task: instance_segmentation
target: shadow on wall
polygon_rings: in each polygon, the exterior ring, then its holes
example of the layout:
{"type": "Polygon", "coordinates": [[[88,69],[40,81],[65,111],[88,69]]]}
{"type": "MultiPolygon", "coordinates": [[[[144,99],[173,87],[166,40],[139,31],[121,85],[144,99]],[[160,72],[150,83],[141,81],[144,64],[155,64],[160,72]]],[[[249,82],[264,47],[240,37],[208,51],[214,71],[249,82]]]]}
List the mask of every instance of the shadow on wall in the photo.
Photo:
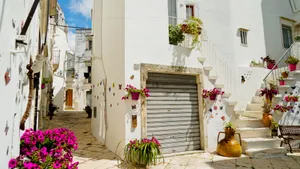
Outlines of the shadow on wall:
{"type": "Polygon", "coordinates": [[[61,87],[56,94],[55,96],[54,94],[54,104],[60,108],[59,110],[63,110],[64,98],[64,87],[61,87]]]}
{"type": "Polygon", "coordinates": [[[171,48],[173,48],[173,54],[172,52],[173,57],[171,65],[174,66],[182,66],[182,67],[186,66],[186,59],[190,56],[191,52],[191,49],[186,48],[178,46],[170,45],[171,48]]]}

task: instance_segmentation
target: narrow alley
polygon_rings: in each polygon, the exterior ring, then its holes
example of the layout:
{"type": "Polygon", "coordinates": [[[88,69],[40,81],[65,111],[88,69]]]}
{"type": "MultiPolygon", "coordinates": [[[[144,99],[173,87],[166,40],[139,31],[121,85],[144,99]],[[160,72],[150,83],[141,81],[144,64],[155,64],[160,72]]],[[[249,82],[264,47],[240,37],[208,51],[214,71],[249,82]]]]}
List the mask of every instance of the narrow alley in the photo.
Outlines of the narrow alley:
{"type": "Polygon", "coordinates": [[[118,168],[118,163],[116,155],[105,148],[105,146],[98,141],[92,135],[90,127],[90,119],[86,118],[87,114],[83,111],[82,112],[74,111],[68,111],[64,112],[57,113],[53,118],[50,124],[50,129],[59,128],[67,128],[75,132],[79,144],[78,149],[74,153],[74,161],[79,161],[79,169],[109,169],[118,168]]]}

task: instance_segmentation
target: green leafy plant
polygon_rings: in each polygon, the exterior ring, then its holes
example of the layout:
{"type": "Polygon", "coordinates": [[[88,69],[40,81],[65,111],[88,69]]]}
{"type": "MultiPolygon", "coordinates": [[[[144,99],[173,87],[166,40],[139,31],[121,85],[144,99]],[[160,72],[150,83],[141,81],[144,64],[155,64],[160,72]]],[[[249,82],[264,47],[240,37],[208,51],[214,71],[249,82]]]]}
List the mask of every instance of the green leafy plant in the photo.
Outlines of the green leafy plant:
{"type": "Polygon", "coordinates": [[[47,84],[52,82],[52,79],[50,78],[43,78],[42,80],[42,84],[47,84]]]}
{"type": "Polygon", "coordinates": [[[299,61],[299,59],[293,56],[289,56],[287,59],[286,61],[285,59],[285,63],[290,64],[297,64],[299,61]]]}
{"type": "Polygon", "coordinates": [[[271,59],[271,57],[269,55],[265,57],[261,57],[261,58],[264,64],[266,62],[268,64],[275,64],[275,60],[273,59],[271,59]]]}
{"type": "Polygon", "coordinates": [[[295,41],[300,41],[300,36],[295,36],[294,40],[295,38],[295,41]]]}
{"type": "Polygon", "coordinates": [[[162,158],[163,159],[162,151],[161,150],[161,146],[158,140],[154,137],[151,138],[153,139],[149,139],[145,138],[141,140],[136,140],[138,139],[132,140],[125,146],[124,154],[125,158],[125,161],[130,162],[133,164],[138,165],[146,166],[150,165],[154,165],[157,164],[158,159],[162,158]]]}
{"type": "Polygon", "coordinates": [[[169,25],[169,43],[173,45],[177,45],[182,42],[184,41],[185,37],[183,33],[183,32],[179,26],[171,25],[169,25]]]}
{"type": "Polygon", "coordinates": [[[182,31],[187,34],[193,35],[193,37],[192,44],[191,44],[194,48],[199,42],[200,44],[199,37],[200,33],[201,35],[202,28],[202,24],[203,24],[201,20],[200,19],[195,17],[191,17],[191,18],[184,21],[184,23],[179,25],[180,26],[182,31]]]}
{"type": "Polygon", "coordinates": [[[250,64],[251,67],[263,67],[263,63],[259,62],[255,61],[257,60],[252,60],[250,64]]]}
{"type": "Polygon", "coordinates": [[[234,125],[230,122],[225,122],[224,124],[224,128],[235,129],[234,125]]]}
{"type": "Polygon", "coordinates": [[[278,79],[279,81],[283,81],[286,80],[282,77],[279,77],[278,79]]]}

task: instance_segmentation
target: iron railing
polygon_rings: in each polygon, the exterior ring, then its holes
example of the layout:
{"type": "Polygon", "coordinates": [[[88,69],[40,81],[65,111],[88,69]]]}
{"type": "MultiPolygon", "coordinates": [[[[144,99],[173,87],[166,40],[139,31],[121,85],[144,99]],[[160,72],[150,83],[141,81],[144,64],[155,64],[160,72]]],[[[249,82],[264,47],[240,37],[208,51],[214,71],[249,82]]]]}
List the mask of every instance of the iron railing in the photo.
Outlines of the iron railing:
{"type": "MultiPolygon", "coordinates": [[[[199,42],[195,48],[197,48],[202,53],[201,57],[205,57],[205,65],[203,66],[210,66],[213,68],[213,72],[217,75],[218,79],[218,83],[223,83],[224,85],[224,89],[228,92],[233,93],[236,88],[236,74],[235,67],[232,63],[232,62],[227,61],[219,52],[218,54],[216,47],[212,41],[208,38],[208,34],[202,26],[202,30],[200,35],[199,38],[200,44],[199,42]]],[[[179,24],[184,23],[186,19],[174,17],[169,17],[169,24],[174,24],[175,23],[179,24]]],[[[191,42],[190,38],[186,38],[189,36],[186,36],[185,40],[180,44],[177,45],[180,46],[190,48],[191,44],[191,42]]]]}
{"type": "Polygon", "coordinates": [[[288,68],[286,62],[285,64],[285,60],[290,56],[293,56],[299,59],[300,59],[300,47],[299,42],[294,42],[285,52],[279,59],[273,67],[265,77],[263,80],[265,86],[266,88],[268,83],[272,83],[278,85],[278,80],[281,76],[281,73],[284,71],[288,71],[288,68]]]}

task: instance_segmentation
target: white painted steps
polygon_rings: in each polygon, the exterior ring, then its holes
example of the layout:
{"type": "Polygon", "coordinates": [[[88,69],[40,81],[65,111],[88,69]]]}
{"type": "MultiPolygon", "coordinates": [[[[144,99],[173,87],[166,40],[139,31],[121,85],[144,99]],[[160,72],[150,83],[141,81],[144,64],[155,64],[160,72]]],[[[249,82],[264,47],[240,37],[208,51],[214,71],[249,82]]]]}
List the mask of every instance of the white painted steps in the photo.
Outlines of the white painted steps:
{"type": "Polygon", "coordinates": [[[278,147],[274,148],[266,148],[250,149],[246,150],[245,153],[246,154],[251,158],[266,158],[279,157],[284,156],[288,153],[287,152],[286,148],[282,147],[278,147]]]}
{"type": "Polygon", "coordinates": [[[238,131],[241,135],[242,139],[247,138],[254,138],[265,137],[269,137],[271,136],[271,132],[269,128],[267,127],[261,127],[257,128],[249,127],[243,127],[241,128],[237,128],[237,133],[238,131]]]}
{"type": "Polygon", "coordinates": [[[241,116],[241,117],[237,119],[235,123],[236,123],[236,127],[237,126],[240,128],[245,128],[245,127],[247,128],[255,126],[260,127],[264,127],[261,119],[256,118],[252,118],[246,117],[241,116]]]}
{"type": "Polygon", "coordinates": [[[246,138],[242,139],[243,151],[244,152],[246,152],[246,150],[253,149],[261,149],[262,147],[265,148],[272,149],[270,148],[278,147],[278,145],[280,145],[281,140],[279,138],[263,137],[259,137],[257,138],[246,138]]]}

